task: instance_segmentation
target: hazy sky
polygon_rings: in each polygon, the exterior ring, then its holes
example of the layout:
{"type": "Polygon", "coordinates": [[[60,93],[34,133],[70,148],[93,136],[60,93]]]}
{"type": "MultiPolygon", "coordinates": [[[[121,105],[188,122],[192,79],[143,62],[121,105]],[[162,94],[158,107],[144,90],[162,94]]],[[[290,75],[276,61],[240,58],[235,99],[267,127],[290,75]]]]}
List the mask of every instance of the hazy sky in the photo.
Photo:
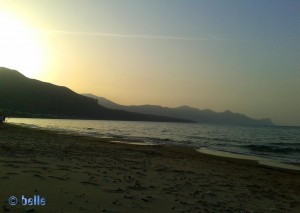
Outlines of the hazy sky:
{"type": "Polygon", "coordinates": [[[183,105],[188,105],[202,109],[209,108],[216,111],[223,111],[227,109],[257,118],[271,117],[276,124],[293,125],[300,125],[300,1],[296,0],[135,0],[68,0],[62,1],[58,0],[36,1],[32,0],[6,1],[0,0],[0,24],[3,32],[14,32],[21,24],[26,33],[14,37],[9,34],[0,36],[0,54],[5,60],[0,61],[0,66],[10,66],[30,77],[60,85],[66,86],[79,93],[90,93],[107,98],[121,104],[131,105],[135,104],[156,104],[173,107],[183,105]],[[17,23],[14,29],[9,28],[10,19],[17,23]],[[1,23],[1,13],[6,14],[4,19],[1,23]]]}

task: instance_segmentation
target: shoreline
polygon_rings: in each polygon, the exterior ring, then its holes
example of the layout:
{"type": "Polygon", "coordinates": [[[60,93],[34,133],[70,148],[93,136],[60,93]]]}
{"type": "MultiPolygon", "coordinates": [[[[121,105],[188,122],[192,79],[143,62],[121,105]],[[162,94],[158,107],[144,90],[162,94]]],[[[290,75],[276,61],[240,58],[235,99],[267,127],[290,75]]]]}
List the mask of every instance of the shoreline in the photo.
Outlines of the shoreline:
{"type": "Polygon", "coordinates": [[[300,165],[299,163],[285,162],[279,160],[267,158],[262,157],[253,155],[248,155],[237,153],[228,152],[216,150],[214,150],[206,148],[201,148],[196,150],[199,151],[197,152],[204,154],[216,156],[226,158],[228,158],[240,160],[254,161],[255,162],[259,165],[280,170],[287,171],[292,171],[299,172],[300,175],[300,165]]]}
{"type": "Polygon", "coordinates": [[[287,170],[300,171],[300,163],[288,161],[286,161],[270,158],[254,155],[224,151],[211,149],[207,147],[203,147],[197,148],[173,144],[175,145],[157,144],[148,142],[140,141],[133,141],[125,140],[118,138],[106,138],[93,136],[91,135],[78,133],[74,131],[67,130],[49,129],[45,127],[34,126],[26,124],[21,124],[13,123],[7,125],[15,125],[23,128],[29,128],[48,131],[60,134],[77,135],[87,137],[95,138],[95,139],[107,142],[131,145],[150,146],[170,146],[181,147],[182,149],[189,148],[193,149],[199,153],[211,155],[218,157],[231,158],[243,160],[255,161],[259,165],[265,166],[276,169],[281,170],[287,170]]]}
{"type": "Polygon", "coordinates": [[[265,167],[253,161],[221,157],[197,152],[193,148],[162,145],[143,146],[136,144],[111,143],[112,139],[98,139],[93,137],[22,127],[16,125],[6,124],[0,126],[0,178],[3,186],[0,196],[0,203],[3,211],[17,212],[30,208],[18,205],[10,206],[7,202],[9,196],[14,195],[19,196],[23,194],[30,196],[37,194],[46,197],[48,204],[44,207],[38,206],[30,207],[37,211],[46,212],[85,212],[173,212],[179,211],[204,212],[299,212],[300,206],[300,174],[296,171],[265,167]]]}

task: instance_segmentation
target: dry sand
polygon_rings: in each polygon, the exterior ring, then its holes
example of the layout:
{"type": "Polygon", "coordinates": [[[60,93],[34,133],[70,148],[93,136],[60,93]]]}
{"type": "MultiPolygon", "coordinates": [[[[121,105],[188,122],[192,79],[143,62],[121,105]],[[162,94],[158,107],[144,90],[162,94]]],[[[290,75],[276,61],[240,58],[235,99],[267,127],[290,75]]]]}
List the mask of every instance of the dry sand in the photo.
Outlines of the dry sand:
{"type": "Polygon", "coordinates": [[[61,134],[44,130],[38,130],[5,124],[0,126],[0,203],[2,212],[236,212],[240,213],[253,212],[300,212],[300,173],[295,171],[286,171],[262,166],[250,161],[218,157],[202,154],[188,148],[164,146],[145,146],[111,143],[107,140],[75,135],[61,134]],[[27,198],[39,195],[46,199],[46,206],[22,206],[20,199],[22,194],[27,198]],[[16,206],[10,206],[7,199],[14,194],[20,200],[16,206]]]}

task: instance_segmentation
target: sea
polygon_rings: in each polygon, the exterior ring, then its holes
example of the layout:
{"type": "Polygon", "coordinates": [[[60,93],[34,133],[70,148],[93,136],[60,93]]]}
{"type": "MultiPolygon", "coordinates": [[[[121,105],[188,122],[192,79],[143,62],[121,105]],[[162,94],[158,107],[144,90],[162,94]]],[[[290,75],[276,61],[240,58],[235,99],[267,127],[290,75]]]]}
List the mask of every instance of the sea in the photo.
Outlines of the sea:
{"type": "Polygon", "coordinates": [[[135,144],[152,145],[161,144],[181,146],[194,148],[199,151],[214,153],[233,154],[241,156],[251,156],[264,158],[292,164],[300,164],[300,127],[276,126],[249,126],[227,125],[214,125],[194,123],[175,123],[153,122],[115,121],[93,120],[50,119],[16,118],[9,118],[7,122],[31,128],[45,129],[57,131],[68,134],[74,134],[85,135],[100,138],[110,138],[117,141],[135,144]]]}

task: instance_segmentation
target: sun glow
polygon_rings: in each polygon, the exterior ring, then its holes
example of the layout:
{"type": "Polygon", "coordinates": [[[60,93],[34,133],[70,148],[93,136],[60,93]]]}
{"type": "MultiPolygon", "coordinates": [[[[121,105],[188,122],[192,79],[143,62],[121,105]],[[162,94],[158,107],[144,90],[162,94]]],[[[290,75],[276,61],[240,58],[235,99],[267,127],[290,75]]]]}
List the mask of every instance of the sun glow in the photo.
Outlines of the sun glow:
{"type": "Polygon", "coordinates": [[[5,67],[17,70],[26,76],[34,78],[41,74],[42,69],[43,61],[42,51],[40,45],[36,36],[26,25],[19,20],[15,18],[11,15],[7,13],[0,11],[0,67],[5,67]]]}

